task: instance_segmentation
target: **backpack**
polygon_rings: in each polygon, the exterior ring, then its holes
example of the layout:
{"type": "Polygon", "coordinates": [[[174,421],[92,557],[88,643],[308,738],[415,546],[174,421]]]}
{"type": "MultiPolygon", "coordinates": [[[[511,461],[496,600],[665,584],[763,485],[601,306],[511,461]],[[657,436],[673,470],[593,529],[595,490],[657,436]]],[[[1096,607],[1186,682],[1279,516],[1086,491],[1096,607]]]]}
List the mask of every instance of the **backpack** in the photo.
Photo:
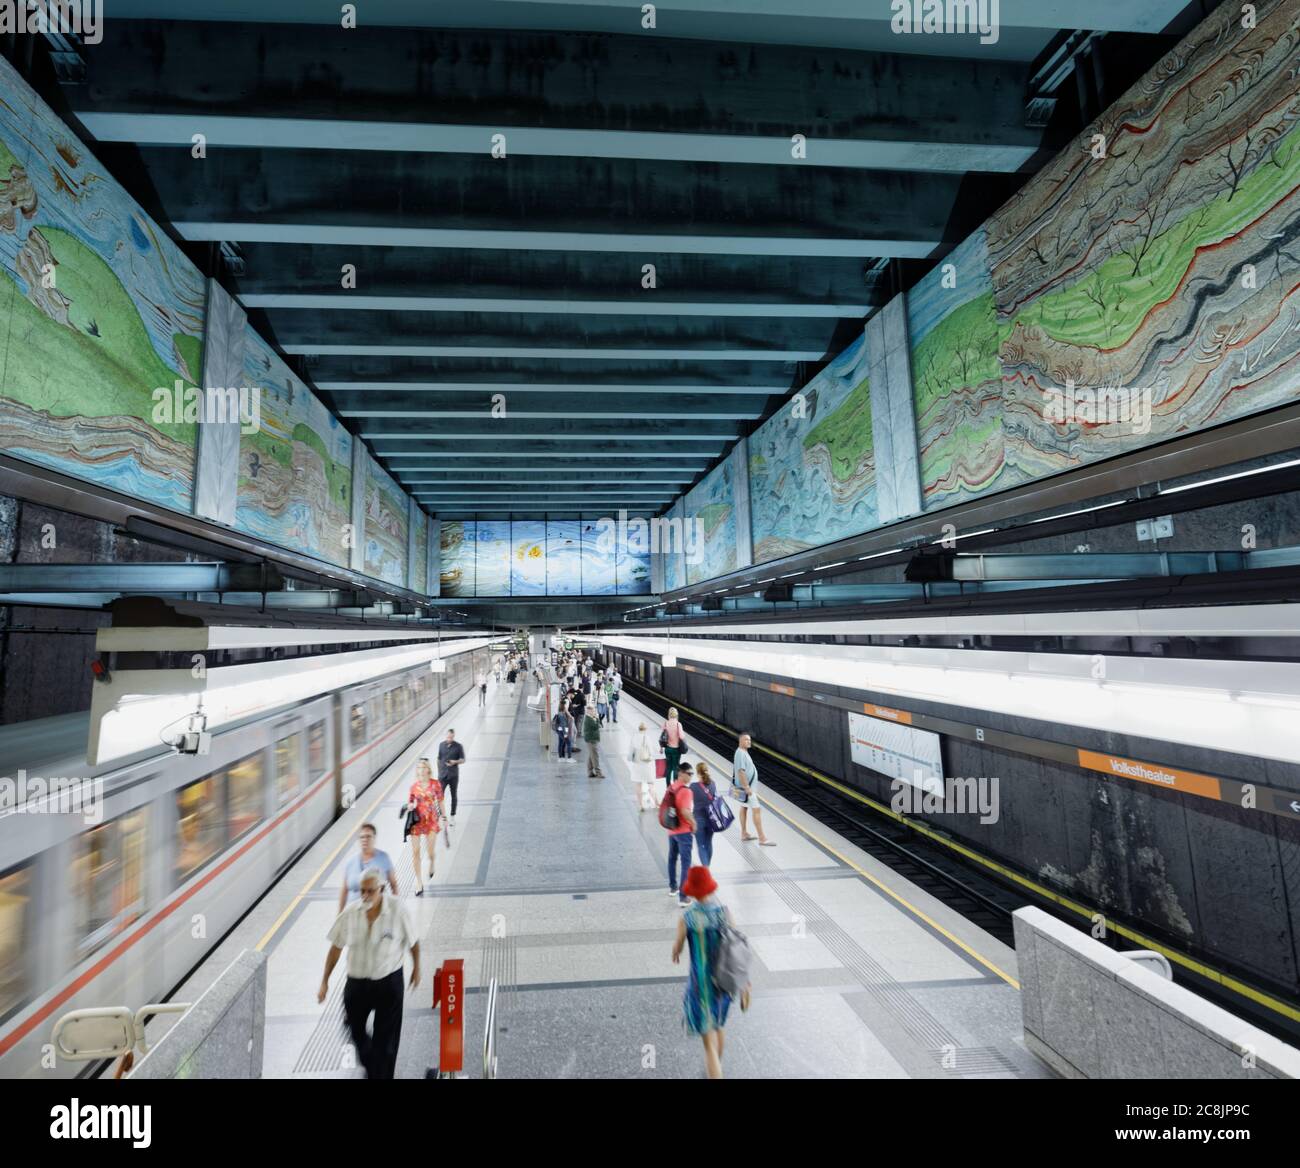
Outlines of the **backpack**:
{"type": "Polygon", "coordinates": [[[552,717],[552,726],[554,731],[559,734],[566,734],[568,729],[568,721],[564,714],[558,713],[552,717]]]}
{"type": "Polygon", "coordinates": [[[724,831],[734,822],[734,815],[726,802],[721,795],[711,797],[706,810],[711,832],[716,833],[724,831]]]}
{"type": "Polygon", "coordinates": [[[720,937],[710,972],[713,984],[720,991],[733,997],[741,993],[750,983],[749,973],[752,955],[746,936],[737,929],[725,923],[719,927],[720,937]]]}
{"type": "Polygon", "coordinates": [[[639,747],[638,756],[639,760],[643,763],[647,763],[651,761],[652,757],[648,744],[643,736],[639,747]]]}
{"type": "Polygon", "coordinates": [[[681,826],[679,813],[676,803],[676,793],[670,785],[659,807],[658,816],[660,825],[671,832],[681,826]]]}

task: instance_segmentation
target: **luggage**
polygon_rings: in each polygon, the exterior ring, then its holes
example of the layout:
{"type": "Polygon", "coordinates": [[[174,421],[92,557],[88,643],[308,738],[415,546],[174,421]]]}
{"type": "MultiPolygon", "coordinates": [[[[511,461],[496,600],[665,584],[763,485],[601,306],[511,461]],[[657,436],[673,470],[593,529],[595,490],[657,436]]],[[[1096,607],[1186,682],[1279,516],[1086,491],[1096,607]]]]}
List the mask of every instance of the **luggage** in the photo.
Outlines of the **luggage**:
{"type": "Polygon", "coordinates": [[[707,807],[707,816],[710,826],[710,830],[714,833],[725,831],[734,821],[734,815],[723,797],[719,795],[712,798],[707,807]]]}
{"type": "Polygon", "coordinates": [[[666,779],[667,769],[667,760],[663,757],[659,757],[654,760],[655,764],[655,775],[657,779],[666,779]]]}

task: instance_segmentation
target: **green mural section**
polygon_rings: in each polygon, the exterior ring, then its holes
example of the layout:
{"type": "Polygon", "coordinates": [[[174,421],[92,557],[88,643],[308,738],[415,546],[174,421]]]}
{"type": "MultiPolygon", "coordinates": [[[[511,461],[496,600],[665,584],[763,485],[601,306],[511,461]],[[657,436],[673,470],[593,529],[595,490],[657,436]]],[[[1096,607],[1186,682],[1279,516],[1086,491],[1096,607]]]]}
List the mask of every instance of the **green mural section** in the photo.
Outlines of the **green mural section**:
{"type": "Polygon", "coordinates": [[[260,424],[256,432],[240,435],[235,526],[277,544],[345,567],[349,564],[352,485],[352,436],[250,327],[244,337],[244,383],[260,395],[260,424]]]}
{"type": "Polygon", "coordinates": [[[0,333],[0,445],[11,454],[177,510],[190,510],[193,490],[196,426],[173,387],[195,385],[200,372],[205,298],[203,277],[6,63],[0,59],[0,310],[6,326],[0,333]]]}

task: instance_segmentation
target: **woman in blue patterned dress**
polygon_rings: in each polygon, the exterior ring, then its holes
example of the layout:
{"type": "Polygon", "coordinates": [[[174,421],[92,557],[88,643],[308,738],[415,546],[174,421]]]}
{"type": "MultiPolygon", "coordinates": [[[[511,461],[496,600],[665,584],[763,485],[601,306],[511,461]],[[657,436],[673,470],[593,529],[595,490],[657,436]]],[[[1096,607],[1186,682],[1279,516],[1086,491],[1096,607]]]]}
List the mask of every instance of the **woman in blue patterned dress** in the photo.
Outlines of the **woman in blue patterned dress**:
{"type": "Polygon", "coordinates": [[[732,924],[729,912],[715,897],[717,884],[706,867],[693,866],[681,886],[681,892],[694,902],[679,920],[677,934],[672,953],[673,963],[679,963],[683,947],[689,948],[689,976],[683,1000],[684,1020],[687,1031],[702,1038],[708,1078],[722,1079],[723,1031],[731,1002],[730,995],[723,993],[713,984],[712,971],[721,937],[721,926],[732,924]]]}

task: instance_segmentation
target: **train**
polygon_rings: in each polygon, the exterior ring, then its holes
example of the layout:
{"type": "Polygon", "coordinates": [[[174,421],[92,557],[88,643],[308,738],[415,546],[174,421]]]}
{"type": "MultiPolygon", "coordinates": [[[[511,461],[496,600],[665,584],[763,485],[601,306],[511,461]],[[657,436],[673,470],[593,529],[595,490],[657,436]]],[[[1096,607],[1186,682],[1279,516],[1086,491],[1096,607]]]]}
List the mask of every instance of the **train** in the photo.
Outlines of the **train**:
{"type": "MultiPolygon", "coordinates": [[[[75,1008],[142,1005],[164,1000],[335,819],[415,740],[473,688],[475,676],[490,669],[490,649],[484,645],[445,658],[445,673],[420,665],[334,691],[213,734],[208,755],[164,752],[105,773],[95,815],[0,813],[0,1078],[88,1075],[103,1068],[55,1057],[51,1030],[62,1015],[75,1008]]],[[[12,774],[21,759],[46,778],[89,774],[85,753],[88,713],[0,728],[0,769],[12,774]]]]}

